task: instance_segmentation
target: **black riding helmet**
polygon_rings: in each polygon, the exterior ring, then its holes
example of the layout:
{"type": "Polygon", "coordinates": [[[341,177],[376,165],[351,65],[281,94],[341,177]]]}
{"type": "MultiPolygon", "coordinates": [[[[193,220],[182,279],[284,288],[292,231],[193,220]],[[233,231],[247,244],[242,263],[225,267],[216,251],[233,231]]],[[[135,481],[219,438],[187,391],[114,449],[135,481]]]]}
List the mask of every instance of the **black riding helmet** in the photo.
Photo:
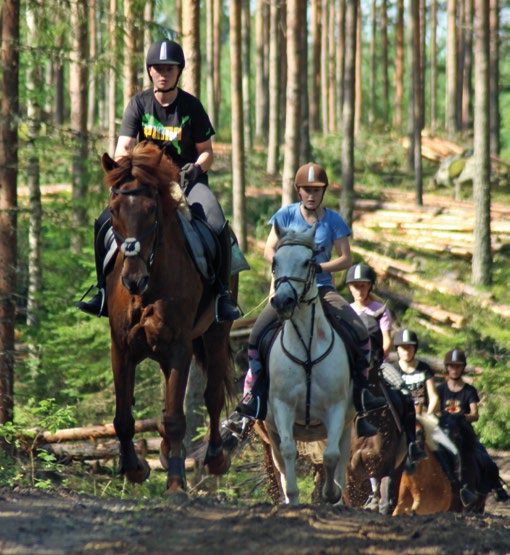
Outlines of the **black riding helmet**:
{"type": "Polygon", "coordinates": [[[455,348],[447,352],[445,356],[444,362],[445,366],[450,364],[461,365],[466,366],[467,362],[466,356],[464,350],[455,348]]]}
{"type": "MultiPolygon", "coordinates": [[[[181,74],[185,66],[185,57],[181,46],[173,40],[165,39],[156,42],[151,45],[147,53],[146,60],[146,67],[149,78],[152,83],[152,78],[149,71],[150,66],[157,65],[179,65],[181,74]]],[[[171,90],[177,86],[178,78],[176,84],[171,90]]]]}
{"type": "Polygon", "coordinates": [[[376,274],[374,270],[369,266],[363,263],[359,263],[350,267],[347,273],[346,280],[347,284],[354,282],[367,282],[374,285],[376,281],[376,274]]]}
{"type": "Polygon", "coordinates": [[[396,347],[404,345],[414,345],[417,352],[419,344],[418,338],[415,332],[406,328],[405,329],[397,331],[394,337],[393,342],[396,347]]]}

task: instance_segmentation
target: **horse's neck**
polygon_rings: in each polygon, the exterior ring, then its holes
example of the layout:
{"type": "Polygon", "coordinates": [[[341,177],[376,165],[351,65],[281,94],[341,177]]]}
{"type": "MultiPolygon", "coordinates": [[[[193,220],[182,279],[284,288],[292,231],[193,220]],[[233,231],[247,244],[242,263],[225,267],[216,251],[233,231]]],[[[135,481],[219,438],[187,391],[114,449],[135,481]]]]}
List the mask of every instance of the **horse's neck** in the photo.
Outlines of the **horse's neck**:
{"type": "Polygon", "coordinates": [[[328,320],[321,303],[318,293],[317,288],[313,287],[309,292],[307,296],[307,300],[300,302],[294,311],[292,318],[284,323],[285,329],[285,343],[294,348],[303,341],[307,347],[311,345],[312,349],[317,345],[325,341],[329,342],[331,334],[331,325],[328,320]]]}

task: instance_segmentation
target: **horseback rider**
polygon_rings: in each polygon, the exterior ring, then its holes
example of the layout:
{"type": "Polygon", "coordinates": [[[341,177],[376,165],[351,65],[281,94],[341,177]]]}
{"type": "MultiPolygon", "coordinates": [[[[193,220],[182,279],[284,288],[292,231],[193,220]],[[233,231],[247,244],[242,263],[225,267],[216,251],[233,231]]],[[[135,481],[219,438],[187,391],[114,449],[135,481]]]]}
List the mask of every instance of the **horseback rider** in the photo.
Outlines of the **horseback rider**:
{"type": "MultiPolygon", "coordinates": [[[[185,58],[181,46],[173,40],[164,39],[151,44],[146,57],[146,69],[153,86],[133,96],[124,112],[115,153],[116,160],[132,151],[137,141],[149,140],[158,145],[163,151],[180,169],[181,185],[192,211],[206,221],[217,236],[221,262],[216,277],[216,316],[218,321],[234,321],[242,315],[232,298],[229,288],[231,267],[231,240],[229,227],[221,207],[209,186],[207,172],[212,165],[213,157],[212,137],[215,132],[207,113],[197,98],[177,86],[185,64],[185,58]]],[[[80,310],[96,316],[107,315],[105,296],[106,277],[104,267],[105,257],[113,240],[111,229],[110,214],[107,207],[95,222],[94,231],[95,255],[98,293],[88,303],[83,300],[91,288],[85,294],[77,305],[80,310]]]]}
{"type": "MultiPolygon", "coordinates": [[[[352,261],[349,240],[350,230],[339,213],[322,206],[325,193],[329,183],[325,170],[319,164],[309,163],[298,169],[293,183],[300,201],[281,208],[270,220],[272,227],[265,246],[264,256],[268,262],[272,263],[278,239],[275,227],[276,222],[280,227],[301,230],[317,226],[315,235],[316,253],[315,258],[316,278],[322,305],[331,324],[353,351],[354,361],[352,372],[354,387],[353,402],[358,413],[357,430],[359,436],[373,436],[378,430],[364,418],[368,411],[385,406],[385,398],[374,397],[370,392],[367,378],[370,353],[368,334],[362,321],[334,287],[332,273],[349,268],[352,261]],[[333,248],[337,255],[331,259],[333,248]]],[[[268,386],[267,373],[259,351],[259,340],[271,330],[279,329],[278,315],[269,302],[256,320],[249,338],[248,349],[249,368],[244,382],[244,397],[224,425],[235,433],[241,432],[246,424],[246,418],[264,419],[267,409],[268,386]]]]}
{"type": "MultiPolygon", "coordinates": [[[[447,380],[437,387],[440,403],[440,409],[442,413],[462,414],[467,422],[471,425],[479,419],[478,404],[480,400],[476,388],[464,381],[463,376],[467,363],[465,352],[461,349],[455,348],[446,353],[444,360],[445,368],[448,375],[447,380]]],[[[476,459],[482,471],[481,473],[485,478],[483,486],[486,491],[480,492],[485,494],[492,490],[495,490],[495,497],[497,501],[506,501],[510,498],[503,487],[497,466],[481,442],[477,440],[476,459]]]]}
{"type": "MultiPolygon", "coordinates": [[[[372,268],[364,264],[356,264],[350,268],[347,274],[346,282],[353,297],[354,301],[351,305],[358,315],[363,318],[363,315],[373,316],[383,309],[383,305],[372,291],[376,281],[376,274],[372,268]]],[[[426,457],[425,453],[416,442],[416,419],[415,406],[409,391],[399,373],[388,363],[384,363],[383,368],[383,377],[388,378],[388,372],[393,374],[390,384],[400,397],[404,411],[403,422],[406,434],[408,458],[410,463],[413,464],[426,457]]],[[[388,357],[392,344],[391,334],[392,324],[391,312],[386,308],[378,321],[383,352],[380,363],[388,357]]],[[[371,343],[376,343],[371,333],[371,343]]],[[[399,336],[397,332],[397,342],[399,336]]]]}
{"type": "MultiPolygon", "coordinates": [[[[384,307],[380,299],[373,291],[376,280],[376,273],[371,267],[363,263],[359,263],[350,267],[347,273],[346,282],[353,298],[351,306],[358,315],[365,314],[373,316],[384,307]]],[[[391,336],[392,326],[392,318],[389,310],[386,307],[381,316],[378,320],[383,340],[383,351],[384,361],[389,356],[392,346],[392,340],[391,336]]]]}

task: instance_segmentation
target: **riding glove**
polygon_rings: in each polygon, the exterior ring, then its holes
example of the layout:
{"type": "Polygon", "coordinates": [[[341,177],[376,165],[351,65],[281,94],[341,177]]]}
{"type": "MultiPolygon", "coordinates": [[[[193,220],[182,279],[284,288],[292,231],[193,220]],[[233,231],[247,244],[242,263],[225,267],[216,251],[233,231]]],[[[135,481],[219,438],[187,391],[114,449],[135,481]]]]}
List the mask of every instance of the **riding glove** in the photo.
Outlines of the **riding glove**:
{"type": "Polygon", "coordinates": [[[203,174],[203,171],[199,164],[187,163],[182,167],[180,172],[181,184],[182,188],[184,189],[195,182],[199,176],[203,174]]]}

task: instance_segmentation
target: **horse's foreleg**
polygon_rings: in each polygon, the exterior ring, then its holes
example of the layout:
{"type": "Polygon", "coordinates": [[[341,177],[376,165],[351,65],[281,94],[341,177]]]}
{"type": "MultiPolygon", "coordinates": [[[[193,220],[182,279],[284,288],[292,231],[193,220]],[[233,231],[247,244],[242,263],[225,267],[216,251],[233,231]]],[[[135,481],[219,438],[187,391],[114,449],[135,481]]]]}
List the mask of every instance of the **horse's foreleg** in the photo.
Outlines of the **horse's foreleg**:
{"type": "Polygon", "coordinates": [[[132,408],[134,397],[135,365],[124,359],[120,356],[119,351],[112,342],[112,366],[114,378],[116,401],[116,410],[114,420],[114,426],[120,445],[120,473],[125,475],[130,482],[136,483],[140,483],[147,479],[150,473],[150,468],[147,462],[138,458],[133,444],[134,430],[134,419],[132,415],[132,408]]]}
{"type": "Polygon", "coordinates": [[[220,428],[221,424],[221,413],[225,404],[225,390],[226,376],[229,371],[231,362],[228,351],[228,335],[225,326],[215,326],[207,335],[200,346],[195,345],[195,354],[202,354],[201,364],[207,369],[207,382],[204,397],[205,403],[209,416],[209,443],[204,462],[205,467],[210,474],[223,475],[228,471],[231,462],[230,455],[224,451],[220,428]]]}
{"type": "Polygon", "coordinates": [[[273,411],[275,423],[280,440],[279,448],[284,467],[284,471],[282,475],[282,485],[287,503],[295,505],[299,504],[299,493],[295,470],[295,464],[297,453],[296,443],[293,434],[293,426],[295,419],[295,415],[293,409],[284,403],[277,401],[273,401],[273,411]]]}
{"type": "Polygon", "coordinates": [[[161,368],[165,378],[165,405],[161,425],[159,430],[162,437],[160,457],[163,466],[167,471],[167,487],[166,494],[183,493],[186,489],[185,460],[184,441],[186,429],[186,421],[184,411],[184,401],[191,358],[190,354],[178,362],[167,366],[162,364],[161,368]]]}
{"type": "Polygon", "coordinates": [[[345,410],[342,406],[337,406],[327,414],[324,423],[327,429],[327,445],[323,457],[323,461],[325,473],[325,481],[322,494],[325,500],[330,503],[336,503],[341,499],[344,480],[341,485],[336,482],[335,478],[343,473],[345,476],[345,471],[348,460],[349,449],[344,453],[348,456],[343,457],[343,472],[338,471],[340,466],[341,454],[340,444],[346,434],[344,432],[345,410]]]}

